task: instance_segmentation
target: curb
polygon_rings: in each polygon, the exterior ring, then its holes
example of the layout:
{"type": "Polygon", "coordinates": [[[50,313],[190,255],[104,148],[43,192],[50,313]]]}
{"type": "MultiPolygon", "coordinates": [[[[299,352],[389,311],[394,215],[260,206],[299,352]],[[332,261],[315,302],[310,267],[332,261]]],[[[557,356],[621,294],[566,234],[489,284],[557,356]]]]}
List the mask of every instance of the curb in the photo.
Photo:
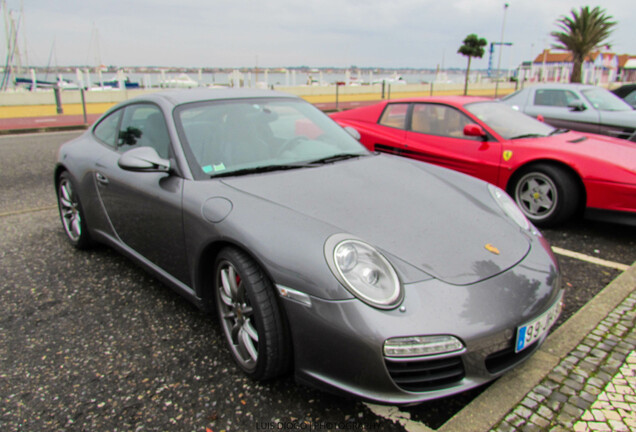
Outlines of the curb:
{"type": "Polygon", "coordinates": [[[492,429],[534,389],[585,337],[625,299],[629,296],[636,286],[636,262],[620,275],[550,335],[544,344],[528,361],[509,372],[495,382],[491,386],[437,430],[438,432],[487,431],[492,429]]]}
{"type": "Polygon", "coordinates": [[[49,132],[66,131],[83,130],[87,129],[91,125],[85,124],[79,124],[77,125],[58,126],[46,127],[20,128],[14,129],[0,129],[0,136],[9,135],[19,135],[33,133],[42,133],[49,132]]]}

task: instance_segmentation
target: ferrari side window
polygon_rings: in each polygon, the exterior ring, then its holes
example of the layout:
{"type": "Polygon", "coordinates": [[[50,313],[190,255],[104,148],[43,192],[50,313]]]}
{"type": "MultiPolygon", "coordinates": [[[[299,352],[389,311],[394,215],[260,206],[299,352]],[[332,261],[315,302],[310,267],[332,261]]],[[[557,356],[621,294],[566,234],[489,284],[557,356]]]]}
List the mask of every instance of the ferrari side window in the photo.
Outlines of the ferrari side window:
{"type": "Polygon", "coordinates": [[[388,104],[385,109],[379,121],[379,124],[393,128],[404,129],[406,128],[406,119],[408,108],[408,104],[399,103],[397,104],[388,104]]]}
{"type": "Polygon", "coordinates": [[[416,104],[413,109],[411,127],[412,131],[432,135],[444,136],[456,138],[471,139],[476,139],[476,137],[466,137],[463,132],[465,125],[471,123],[470,119],[462,113],[456,109],[448,106],[437,104],[416,104]]]}
{"type": "Polygon", "coordinates": [[[114,112],[105,118],[95,127],[94,131],[94,135],[101,141],[109,146],[116,147],[116,140],[118,136],[118,126],[121,115],[123,111],[121,109],[114,112]]]}

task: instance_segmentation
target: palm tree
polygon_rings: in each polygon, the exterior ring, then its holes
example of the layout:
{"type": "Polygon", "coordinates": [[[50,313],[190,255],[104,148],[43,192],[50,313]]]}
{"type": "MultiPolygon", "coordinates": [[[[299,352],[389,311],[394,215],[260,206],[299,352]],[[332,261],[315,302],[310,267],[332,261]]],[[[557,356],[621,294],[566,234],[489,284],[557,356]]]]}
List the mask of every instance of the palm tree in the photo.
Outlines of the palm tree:
{"type": "Polygon", "coordinates": [[[552,45],[557,49],[563,49],[571,52],[573,57],[573,68],[570,81],[573,83],[580,83],[582,78],[581,69],[583,63],[588,54],[593,50],[601,47],[610,35],[612,30],[617,23],[612,20],[612,16],[606,15],[606,11],[598,6],[590,10],[589,6],[584,6],[577,12],[575,8],[571,10],[571,17],[567,16],[563,16],[556,22],[561,31],[555,31],[550,33],[559,43],[552,45]]]}
{"type": "Polygon", "coordinates": [[[457,52],[468,57],[468,62],[465,79],[464,95],[468,94],[467,93],[468,80],[470,69],[471,61],[472,57],[482,58],[485,52],[484,48],[487,44],[486,39],[480,38],[475,34],[470,34],[464,39],[462,47],[461,45],[457,52]]]}

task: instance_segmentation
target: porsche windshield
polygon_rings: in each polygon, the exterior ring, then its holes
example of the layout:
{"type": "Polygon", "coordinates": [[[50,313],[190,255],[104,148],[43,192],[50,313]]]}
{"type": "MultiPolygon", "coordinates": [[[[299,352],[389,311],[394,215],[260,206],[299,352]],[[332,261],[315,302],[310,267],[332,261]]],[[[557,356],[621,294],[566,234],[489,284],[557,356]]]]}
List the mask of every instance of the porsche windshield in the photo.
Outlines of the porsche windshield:
{"type": "Polygon", "coordinates": [[[370,154],[366,149],[344,130],[316,108],[303,101],[283,98],[271,99],[257,99],[225,100],[189,104],[179,107],[174,114],[182,141],[186,142],[186,153],[194,171],[200,176],[219,176],[238,175],[276,170],[306,167],[370,154]]]}
{"type": "Polygon", "coordinates": [[[556,129],[527,115],[513,109],[503,103],[495,102],[478,102],[465,105],[465,109],[474,115],[490,127],[505,140],[513,139],[539,137],[547,136],[556,133],[556,129]]]}

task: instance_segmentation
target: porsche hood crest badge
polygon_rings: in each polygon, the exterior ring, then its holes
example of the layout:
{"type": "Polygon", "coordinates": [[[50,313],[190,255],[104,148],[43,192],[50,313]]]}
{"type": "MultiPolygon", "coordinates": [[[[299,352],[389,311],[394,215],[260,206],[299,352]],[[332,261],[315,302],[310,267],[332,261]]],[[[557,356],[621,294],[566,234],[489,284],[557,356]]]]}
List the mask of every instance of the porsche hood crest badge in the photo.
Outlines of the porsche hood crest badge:
{"type": "Polygon", "coordinates": [[[486,250],[496,255],[499,255],[500,253],[499,249],[496,247],[489,243],[484,246],[486,250]]]}

